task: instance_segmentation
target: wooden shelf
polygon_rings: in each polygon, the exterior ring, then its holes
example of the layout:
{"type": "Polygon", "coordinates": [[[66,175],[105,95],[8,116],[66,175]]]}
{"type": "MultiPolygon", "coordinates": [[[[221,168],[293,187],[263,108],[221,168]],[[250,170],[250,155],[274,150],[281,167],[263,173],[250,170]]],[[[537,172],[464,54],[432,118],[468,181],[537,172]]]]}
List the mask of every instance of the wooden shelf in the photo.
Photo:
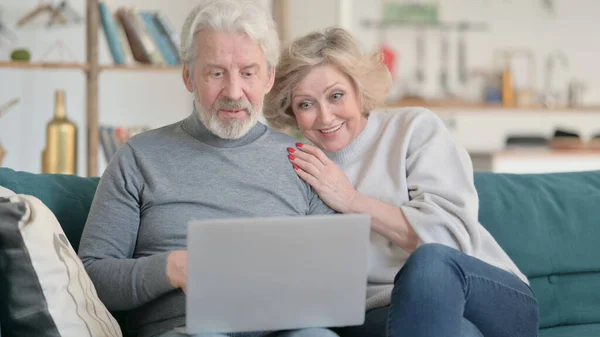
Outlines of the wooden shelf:
{"type": "Polygon", "coordinates": [[[23,69],[65,69],[82,70],[86,70],[90,67],[87,64],[67,62],[63,63],[59,62],[34,62],[12,61],[0,61],[0,68],[23,69]]]}
{"type": "Polygon", "coordinates": [[[459,112],[470,113],[499,111],[508,113],[539,112],[571,112],[575,113],[582,112],[586,112],[591,113],[596,112],[600,112],[600,106],[586,106],[578,107],[560,106],[549,108],[541,105],[506,107],[499,104],[471,103],[460,101],[426,101],[409,99],[411,100],[402,100],[384,104],[383,108],[408,107],[424,107],[441,113],[448,112],[459,112]]]}
{"type": "Polygon", "coordinates": [[[470,155],[483,156],[506,157],[521,157],[530,158],[551,157],[577,156],[594,157],[600,157],[600,148],[578,149],[556,149],[548,147],[546,148],[533,148],[529,149],[525,148],[521,149],[505,149],[494,151],[469,151],[470,155]]]}
{"type": "Polygon", "coordinates": [[[483,22],[453,22],[421,23],[392,20],[362,20],[361,24],[367,28],[372,27],[380,29],[383,29],[391,27],[405,27],[423,29],[435,29],[449,31],[453,30],[460,31],[488,31],[488,25],[483,22]]]}
{"type": "MultiPolygon", "coordinates": [[[[30,62],[8,61],[0,61],[0,68],[19,69],[57,69],[66,70],[64,69],[82,70],[86,71],[89,70],[89,65],[80,63],[65,63],[53,62],[49,63],[45,62],[30,62]]],[[[164,72],[173,71],[181,71],[182,67],[180,66],[161,66],[138,64],[140,65],[103,65],[99,66],[99,70],[104,71],[159,71],[157,72],[166,71],[164,72]]]]}
{"type": "Polygon", "coordinates": [[[101,71],[154,71],[161,72],[178,71],[182,71],[182,66],[160,66],[152,65],[138,64],[136,65],[101,65],[100,68],[101,71]]]}

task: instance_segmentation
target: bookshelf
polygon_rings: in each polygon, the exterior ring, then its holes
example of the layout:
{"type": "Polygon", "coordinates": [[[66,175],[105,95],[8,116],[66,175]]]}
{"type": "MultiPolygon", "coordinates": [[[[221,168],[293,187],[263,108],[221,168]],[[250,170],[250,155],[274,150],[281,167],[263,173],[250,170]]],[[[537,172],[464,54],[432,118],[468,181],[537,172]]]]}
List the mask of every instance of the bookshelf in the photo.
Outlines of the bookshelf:
{"type": "Polygon", "coordinates": [[[101,71],[146,71],[167,72],[175,72],[182,71],[182,66],[159,66],[139,64],[139,65],[128,66],[126,65],[101,65],[100,68],[101,71]]]}
{"type": "Polygon", "coordinates": [[[87,103],[86,126],[87,143],[86,152],[86,160],[87,176],[98,176],[98,155],[100,148],[99,101],[99,86],[98,77],[102,72],[107,71],[146,72],[150,71],[167,72],[174,72],[181,71],[182,66],[162,66],[141,64],[129,65],[100,65],[98,59],[99,37],[101,25],[100,17],[99,0],[86,0],[87,7],[86,14],[86,47],[87,45],[86,59],[88,66],[86,80],[87,103]]]}
{"type": "Polygon", "coordinates": [[[98,79],[100,71],[99,60],[99,36],[100,24],[98,0],[86,0],[86,60],[89,67],[86,73],[86,169],[88,177],[98,176],[98,153],[100,144],[99,125],[99,84],[98,79]]]}
{"type": "Polygon", "coordinates": [[[26,62],[22,62],[14,61],[10,62],[6,61],[0,61],[0,68],[25,69],[60,69],[83,70],[88,70],[88,64],[72,63],[54,63],[26,62]]]}
{"type": "Polygon", "coordinates": [[[86,0],[85,29],[86,63],[57,63],[35,62],[0,61],[0,69],[13,69],[20,70],[39,69],[75,71],[85,71],[86,104],[85,127],[79,127],[86,136],[85,154],[86,160],[86,175],[90,177],[98,176],[98,155],[100,150],[99,117],[99,77],[101,73],[106,71],[147,72],[181,72],[182,66],[158,66],[142,64],[130,65],[109,65],[99,64],[99,38],[101,27],[100,16],[98,4],[99,0],[86,0]]]}

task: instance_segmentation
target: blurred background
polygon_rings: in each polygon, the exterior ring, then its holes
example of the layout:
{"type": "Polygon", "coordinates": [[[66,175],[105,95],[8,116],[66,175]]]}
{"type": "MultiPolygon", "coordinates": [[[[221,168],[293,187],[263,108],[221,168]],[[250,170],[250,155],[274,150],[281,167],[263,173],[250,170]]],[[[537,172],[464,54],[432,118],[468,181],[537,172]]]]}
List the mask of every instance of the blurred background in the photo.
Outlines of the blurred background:
{"type": "MultiPolygon", "coordinates": [[[[265,0],[263,4],[272,10],[283,43],[317,29],[335,25],[345,27],[357,36],[366,52],[380,52],[393,75],[394,85],[382,110],[405,106],[424,106],[439,114],[457,141],[468,150],[478,171],[529,173],[600,169],[600,36],[600,0],[265,0]]],[[[112,153],[132,134],[180,120],[190,113],[192,99],[182,84],[180,63],[175,59],[177,35],[188,12],[198,2],[190,0],[0,0],[0,164],[14,169],[38,173],[43,171],[42,151],[53,151],[48,136],[56,110],[63,109],[57,91],[64,95],[64,109],[71,129],[75,131],[75,175],[100,175],[112,153]],[[136,47],[126,16],[133,15],[139,33],[148,37],[136,47]],[[88,20],[88,11],[98,16],[98,20],[88,20]],[[90,143],[90,135],[99,141],[90,143]]]]}

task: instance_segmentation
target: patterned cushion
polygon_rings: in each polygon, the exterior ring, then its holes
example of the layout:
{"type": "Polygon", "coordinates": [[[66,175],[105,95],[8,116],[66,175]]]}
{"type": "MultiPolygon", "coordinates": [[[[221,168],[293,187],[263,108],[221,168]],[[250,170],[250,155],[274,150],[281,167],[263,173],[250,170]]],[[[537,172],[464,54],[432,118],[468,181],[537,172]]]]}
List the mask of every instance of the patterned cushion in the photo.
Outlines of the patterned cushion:
{"type": "Polygon", "coordinates": [[[13,194],[6,189],[0,187],[0,258],[0,320],[5,334],[17,336],[68,336],[121,337],[122,333],[117,322],[98,298],[95,289],[82,264],[54,215],[40,200],[32,196],[13,194]]]}

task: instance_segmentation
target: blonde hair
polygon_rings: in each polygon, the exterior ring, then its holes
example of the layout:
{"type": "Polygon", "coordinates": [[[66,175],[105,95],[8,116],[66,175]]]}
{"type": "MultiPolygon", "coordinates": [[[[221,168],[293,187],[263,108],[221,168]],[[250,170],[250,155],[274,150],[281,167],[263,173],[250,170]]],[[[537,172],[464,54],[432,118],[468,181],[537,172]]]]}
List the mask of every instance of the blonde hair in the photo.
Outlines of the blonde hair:
{"type": "Polygon", "coordinates": [[[346,30],[337,27],[333,27],[320,31],[313,32],[292,42],[289,46],[282,51],[279,64],[276,70],[275,84],[265,98],[263,113],[269,125],[277,129],[296,128],[297,124],[291,105],[292,92],[295,88],[310,72],[315,67],[326,64],[335,66],[349,77],[353,83],[358,95],[361,112],[366,116],[377,106],[383,103],[392,83],[391,75],[387,67],[383,64],[379,52],[369,56],[362,52],[356,38],[346,30]]]}

